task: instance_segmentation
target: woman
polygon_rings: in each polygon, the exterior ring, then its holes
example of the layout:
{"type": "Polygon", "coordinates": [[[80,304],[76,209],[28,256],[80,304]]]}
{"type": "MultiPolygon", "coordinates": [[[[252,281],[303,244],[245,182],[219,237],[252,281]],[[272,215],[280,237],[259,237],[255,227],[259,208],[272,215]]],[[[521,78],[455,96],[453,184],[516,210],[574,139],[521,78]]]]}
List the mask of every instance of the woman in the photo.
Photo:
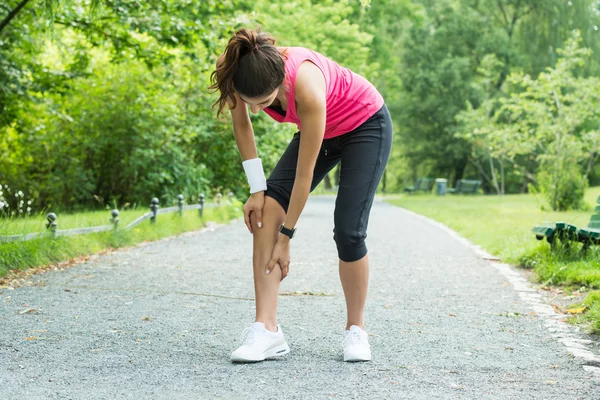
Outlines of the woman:
{"type": "Polygon", "coordinates": [[[392,139],[392,123],[382,96],[367,80],[318,53],[302,47],[276,47],[274,38],[265,32],[239,29],[230,40],[211,77],[211,88],[221,92],[217,103],[219,116],[227,104],[231,112],[235,138],[252,193],[243,209],[246,226],[253,235],[253,266],[256,302],[256,321],[244,331],[242,345],[231,354],[233,362],[255,362],[289,353],[289,348],[276,319],[278,293],[281,280],[288,275],[290,264],[290,242],[295,232],[295,227],[310,193],[333,167],[341,161],[341,172],[334,216],[334,236],[339,258],[339,272],[347,304],[347,322],[343,349],[344,361],[369,361],[371,354],[363,319],[368,284],[368,259],[365,241],[369,214],[377,187],[390,154],[392,139]],[[258,155],[247,107],[255,114],[262,110],[277,121],[295,123],[299,128],[267,181],[258,155]]]}

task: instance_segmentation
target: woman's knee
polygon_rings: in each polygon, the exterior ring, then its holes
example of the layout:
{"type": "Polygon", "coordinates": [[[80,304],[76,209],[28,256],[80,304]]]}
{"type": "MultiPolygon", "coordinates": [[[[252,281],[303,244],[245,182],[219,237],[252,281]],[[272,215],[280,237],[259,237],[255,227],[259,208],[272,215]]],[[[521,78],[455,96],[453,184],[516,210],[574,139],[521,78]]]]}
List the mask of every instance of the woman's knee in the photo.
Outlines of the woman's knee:
{"type": "Polygon", "coordinates": [[[251,216],[253,227],[253,234],[254,262],[264,264],[271,256],[272,250],[276,243],[280,225],[284,223],[285,213],[277,201],[265,195],[265,202],[263,207],[262,220],[262,226],[259,228],[256,223],[256,216],[251,216]]]}
{"type": "Polygon", "coordinates": [[[251,216],[251,221],[253,228],[254,238],[261,237],[267,234],[269,237],[273,235],[273,231],[278,232],[279,226],[285,221],[285,213],[281,205],[275,200],[269,196],[265,196],[265,200],[262,212],[262,223],[260,229],[257,224],[257,217],[253,212],[251,216]]]}
{"type": "Polygon", "coordinates": [[[350,229],[346,226],[337,227],[337,224],[334,233],[334,240],[335,240],[339,258],[343,261],[348,262],[353,262],[362,259],[367,253],[367,249],[365,241],[366,239],[366,232],[350,229]]]}
{"type": "Polygon", "coordinates": [[[278,228],[284,221],[286,213],[281,205],[273,198],[269,196],[265,196],[265,202],[263,210],[263,219],[268,218],[269,222],[274,223],[278,228]]]}

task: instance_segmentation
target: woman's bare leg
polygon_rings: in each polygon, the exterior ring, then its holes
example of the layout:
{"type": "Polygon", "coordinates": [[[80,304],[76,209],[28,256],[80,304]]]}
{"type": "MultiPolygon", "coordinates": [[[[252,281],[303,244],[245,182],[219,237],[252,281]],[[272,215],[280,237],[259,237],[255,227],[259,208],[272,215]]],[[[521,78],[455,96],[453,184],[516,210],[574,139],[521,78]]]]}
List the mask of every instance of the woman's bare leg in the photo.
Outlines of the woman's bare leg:
{"type": "Polygon", "coordinates": [[[267,265],[271,258],[279,233],[279,228],[284,221],[285,217],[285,212],[279,203],[269,196],[265,196],[265,202],[262,217],[262,228],[257,227],[255,214],[251,214],[251,220],[253,232],[253,265],[255,292],[256,310],[256,322],[261,322],[265,324],[266,329],[275,332],[277,331],[277,321],[276,317],[278,296],[281,278],[281,270],[278,266],[268,275],[265,273],[267,265]]]}
{"type": "Polygon", "coordinates": [[[364,311],[367,295],[368,287],[369,271],[368,254],[359,260],[354,262],[349,262],[339,261],[339,273],[346,300],[347,310],[347,323],[346,330],[348,330],[352,324],[364,329],[364,311]]]}

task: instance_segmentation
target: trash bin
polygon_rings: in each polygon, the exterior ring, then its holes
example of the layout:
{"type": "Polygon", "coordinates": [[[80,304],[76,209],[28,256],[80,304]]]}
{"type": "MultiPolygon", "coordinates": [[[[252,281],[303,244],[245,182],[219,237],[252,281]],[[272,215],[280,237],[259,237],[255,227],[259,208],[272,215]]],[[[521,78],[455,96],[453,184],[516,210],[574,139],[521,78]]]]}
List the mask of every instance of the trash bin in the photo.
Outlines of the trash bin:
{"type": "Polygon", "coordinates": [[[436,186],[436,194],[439,195],[445,195],[446,193],[447,183],[447,179],[442,178],[438,178],[435,180],[436,186]]]}

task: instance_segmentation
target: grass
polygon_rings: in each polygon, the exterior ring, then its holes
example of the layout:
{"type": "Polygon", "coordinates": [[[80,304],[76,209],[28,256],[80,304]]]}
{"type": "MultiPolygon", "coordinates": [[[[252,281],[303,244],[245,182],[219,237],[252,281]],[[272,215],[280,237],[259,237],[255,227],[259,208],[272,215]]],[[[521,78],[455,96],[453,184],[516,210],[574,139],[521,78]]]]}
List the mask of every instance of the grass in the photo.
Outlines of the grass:
{"type": "MultiPolygon", "coordinates": [[[[208,221],[222,223],[241,216],[241,203],[235,203],[216,208],[205,208],[203,218],[200,219],[198,210],[186,210],[181,217],[177,212],[158,215],[156,224],[152,225],[148,219],[130,230],[120,229],[114,231],[53,238],[48,236],[28,241],[19,241],[0,244],[0,277],[4,277],[12,270],[24,270],[29,268],[38,267],[96,253],[103,250],[131,246],[142,242],[155,240],[203,228],[208,221]]],[[[58,229],[78,228],[109,224],[110,212],[88,212],[79,214],[58,216],[58,229]]],[[[43,231],[45,220],[43,216],[28,218],[5,220],[0,228],[0,235],[22,234],[43,231]]],[[[144,210],[132,210],[121,213],[119,226],[123,227],[148,211],[144,210]]]]}
{"type": "MultiPolygon", "coordinates": [[[[432,195],[403,195],[385,196],[388,202],[441,222],[508,263],[533,270],[535,279],[541,283],[569,288],[570,286],[600,289],[600,249],[593,248],[585,254],[580,253],[580,244],[567,248],[560,246],[553,252],[547,243],[536,240],[531,230],[534,226],[546,221],[564,221],[579,227],[585,227],[588,223],[597,198],[600,194],[600,187],[587,189],[585,200],[589,209],[583,211],[555,212],[542,210],[543,199],[536,195],[475,196],[459,195],[436,196],[432,195]]],[[[600,299],[589,294],[586,300],[590,302],[584,315],[576,317],[578,322],[587,321],[594,332],[600,332],[600,299]]]]}
{"type": "MultiPolygon", "coordinates": [[[[109,209],[105,211],[94,211],[69,214],[58,214],[56,222],[58,225],[57,229],[63,230],[64,229],[81,228],[105,225],[110,225],[111,214],[109,209]]],[[[46,213],[25,218],[9,219],[4,220],[0,218],[0,235],[14,235],[38,232],[44,232],[46,222],[47,224],[46,213]]],[[[149,209],[133,209],[119,212],[120,226],[125,226],[139,217],[150,211],[149,209]]]]}
{"type": "Polygon", "coordinates": [[[589,326],[591,332],[596,333],[600,333],[600,291],[593,291],[588,294],[586,298],[582,303],[577,305],[583,307],[585,312],[576,316],[571,319],[571,322],[578,324],[584,324],[589,326]]]}

